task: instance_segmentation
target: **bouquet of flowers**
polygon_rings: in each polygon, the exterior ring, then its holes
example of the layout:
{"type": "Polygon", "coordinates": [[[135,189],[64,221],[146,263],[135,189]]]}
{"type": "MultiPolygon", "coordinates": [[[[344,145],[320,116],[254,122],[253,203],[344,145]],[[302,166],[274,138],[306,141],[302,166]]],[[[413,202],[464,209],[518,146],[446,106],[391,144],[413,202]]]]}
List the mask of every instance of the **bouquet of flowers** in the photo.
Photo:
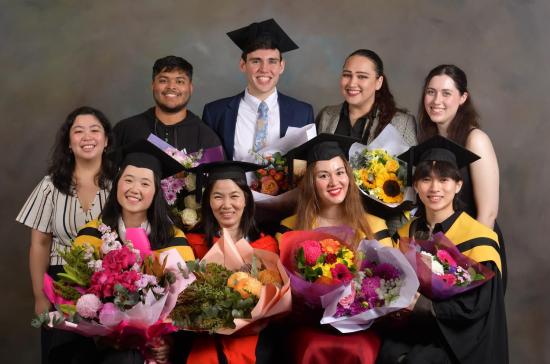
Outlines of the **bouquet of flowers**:
{"type": "MultiPolygon", "coordinates": [[[[184,225],[191,228],[197,224],[200,220],[200,206],[196,201],[194,192],[196,188],[196,178],[194,174],[183,171],[176,175],[166,178],[161,181],[161,185],[165,199],[173,211],[175,215],[180,216],[184,225]]],[[[153,134],[149,134],[148,140],[176,160],[186,168],[190,168],[198,166],[199,164],[223,160],[223,150],[221,146],[206,149],[193,153],[188,153],[184,150],[180,151],[153,134]]]]}
{"type": "Polygon", "coordinates": [[[433,300],[443,300],[481,285],[493,277],[495,273],[484,265],[476,262],[462,254],[454,244],[442,233],[437,233],[429,240],[423,240],[400,238],[399,242],[400,248],[416,272],[420,283],[420,293],[433,300]]]}
{"type": "Polygon", "coordinates": [[[280,152],[276,152],[272,154],[260,155],[258,154],[256,158],[256,162],[264,167],[255,172],[255,180],[253,180],[250,187],[254,191],[273,196],[276,196],[289,190],[288,169],[287,162],[280,152]]]}
{"type": "Polygon", "coordinates": [[[321,299],[325,311],[321,323],[331,325],[342,332],[352,332],[366,329],[372,325],[374,319],[409,306],[415,296],[419,284],[414,271],[401,252],[393,248],[382,246],[377,240],[364,240],[359,244],[358,253],[360,260],[359,269],[349,284],[325,295],[321,299]]]}
{"type": "Polygon", "coordinates": [[[180,293],[177,303],[170,316],[179,327],[185,330],[207,331],[227,335],[232,334],[258,320],[276,315],[290,310],[291,302],[289,279],[277,255],[268,251],[252,248],[248,242],[243,239],[234,244],[225,230],[223,235],[199,263],[190,263],[190,269],[196,280],[180,293]]]}
{"type": "Polygon", "coordinates": [[[376,202],[390,208],[395,208],[401,205],[406,201],[412,201],[414,198],[414,192],[411,188],[406,186],[407,170],[406,163],[394,157],[410,148],[403,140],[401,136],[392,125],[387,125],[377,138],[367,146],[357,143],[353,144],[349,151],[350,160],[356,183],[363,195],[376,202]]]}
{"type": "Polygon", "coordinates": [[[321,306],[320,297],[345,283],[350,282],[356,269],[354,262],[354,254],[345,242],[347,237],[351,236],[351,229],[344,227],[331,229],[322,229],[310,231],[292,231],[282,234],[280,242],[281,260],[290,277],[291,286],[293,295],[300,298],[308,306],[315,308],[321,306]]]}
{"type": "Polygon", "coordinates": [[[45,324],[84,335],[108,337],[110,342],[118,347],[128,343],[133,347],[145,351],[145,344],[152,338],[175,331],[175,327],[164,319],[175,303],[175,297],[192,281],[184,279],[180,267],[186,266],[176,249],[171,249],[159,254],[150,254],[150,245],[148,241],[136,241],[146,236],[143,229],[127,229],[127,237],[136,240],[135,245],[130,241],[120,242],[117,233],[101,223],[98,230],[102,233],[100,246],[86,243],[73,245],[70,250],[59,252],[65,261],[64,272],[59,274],[56,281],[45,273],[44,282],[44,290],[46,295],[55,306],[57,311],[42,315],[33,322],[36,327],[45,324]],[[141,251],[135,246],[148,246],[149,248],[141,251]]]}

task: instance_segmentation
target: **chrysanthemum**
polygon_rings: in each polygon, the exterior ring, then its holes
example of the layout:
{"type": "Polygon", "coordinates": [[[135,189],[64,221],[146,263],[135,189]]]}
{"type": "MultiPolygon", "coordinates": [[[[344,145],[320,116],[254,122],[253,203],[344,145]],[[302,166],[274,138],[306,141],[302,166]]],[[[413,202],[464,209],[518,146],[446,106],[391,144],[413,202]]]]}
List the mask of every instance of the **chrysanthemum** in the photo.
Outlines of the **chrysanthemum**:
{"type": "Polygon", "coordinates": [[[399,270],[394,266],[392,264],[386,263],[380,263],[374,267],[374,274],[386,280],[394,279],[399,278],[400,274],[399,270]]]}

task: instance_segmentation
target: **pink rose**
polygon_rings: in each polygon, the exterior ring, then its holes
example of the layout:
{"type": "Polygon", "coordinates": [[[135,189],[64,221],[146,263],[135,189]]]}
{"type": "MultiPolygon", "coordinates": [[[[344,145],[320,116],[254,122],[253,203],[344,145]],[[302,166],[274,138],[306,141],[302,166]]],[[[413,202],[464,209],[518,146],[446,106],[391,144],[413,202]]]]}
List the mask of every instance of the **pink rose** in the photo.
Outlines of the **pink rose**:
{"type": "Polygon", "coordinates": [[[304,255],[306,263],[311,266],[315,265],[317,260],[320,256],[322,252],[321,247],[318,241],[312,240],[307,240],[302,242],[298,245],[298,249],[302,248],[304,252],[304,255]]]}
{"type": "Polygon", "coordinates": [[[448,285],[450,286],[454,286],[456,283],[456,277],[452,274],[444,274],[440,276],[443,281],[448,285]]]}

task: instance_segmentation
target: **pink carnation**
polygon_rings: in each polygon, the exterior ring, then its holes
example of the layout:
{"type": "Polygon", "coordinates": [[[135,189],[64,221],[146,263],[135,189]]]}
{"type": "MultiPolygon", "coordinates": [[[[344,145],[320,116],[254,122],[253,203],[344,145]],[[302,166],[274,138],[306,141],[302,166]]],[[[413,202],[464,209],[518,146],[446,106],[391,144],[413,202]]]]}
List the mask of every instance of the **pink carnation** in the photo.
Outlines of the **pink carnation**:
{"type": "Polygon", "coordinates": [[[450,274],[444,274],[440,276],[443,281],[448,285],[450,286],[454,286],[456,283],[456,278],[454,275],[450,274]]]}
{"type": "Polygon", "coordinates": [[[322,252],[321,247],[319,242],[314,240],[308,240],[301,242],[298,246],[299,249],[302,248],[304,252],[304,255],[306,263],[311,266],[315,265],[317,260],[320,256],[322,252]]]}
{"type": "Polygon", "coordinates": [[[457,265],[456,261],[455,261],[449,253],[445,250],[438,250],[437,253],[437,257],[442,263],[447,264],[452,267],[456,267],[457,265]]]}
{"type": "Polygon", "coordinates": [[[79,315],[85,318],[96,318],[98,311],[102,308],[102,303],[96,295],[92,294],[85,294],[79,298],[76,304],[76,309],[79,315]]]}
{"type": "Polygon", "coordinates": [[[136,261],[136,255],[126,246],[124,246],[120,249],[111,251],[104,256],[102,265],[103,269],[114,272],[119,272],[129,267],[133,266],[136,261]]]}

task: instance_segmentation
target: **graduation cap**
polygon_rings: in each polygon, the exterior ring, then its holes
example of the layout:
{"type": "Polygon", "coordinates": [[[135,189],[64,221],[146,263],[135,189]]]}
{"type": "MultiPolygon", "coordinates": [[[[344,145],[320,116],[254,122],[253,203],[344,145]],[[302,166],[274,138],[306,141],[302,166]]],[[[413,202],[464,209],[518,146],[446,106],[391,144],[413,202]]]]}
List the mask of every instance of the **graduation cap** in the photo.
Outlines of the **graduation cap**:
{"type": "Polygon", "coordinates": [[[184,167],[178,162],[155,145],[145,139],[142,139],[135,142],[120,147],[111,153],[110,158],[114,160],[117,165],[122,169],[129,165],[141,168],[147,168],[152,170],[155,175],[162,179],[173,175],[184,170],[184,167]]]}
{"type": "Polygon", "coordinates": [[[298,46],[294,42],[275,21],[274,19],[270,19],[260,22],[256,22],[244,27],[227,33],[230,39],[245,53],[255,41],[262,39],[270,39],[274,44],[275,48],[279,50],[282,53],[298,49],[298,46]]]}
{"type": "Polygon", "coordinates": [[[426,161],[447,162],[449,163],[458,169],[462,168],[479,159],[479,156],[456,143],[444,137],[437,135],[418,145],[412,147],[398,157],[398,158],[408,162],[407,179],[412,184],[412,167],[417,165],[421,162],[426,161]]]}
{"type": "Polygon", "coordinates": [[[335,134],[321,133],[303,144],[287,152],[286,156],[288,161],[290,182],[292,181],[293,173],[293,160],[295,159],[306,160],[308,165],[318,161],[329,160],[337,156],[341,156],[347,160],[350,147],[353,143],[360,142],[360,140],[352,137],[335,134]]]}
{"type": "Polygon", "coordinates": [[[205,163],[186,170],[196,174],[196,198],[197,202],[201,201],[203,186],[213,181],[225,179],[241,179],[246,182],[246,172],[251,172],[262,168],[264,166],[252,163],[237,161],[216,161],[218,162],[205,163]]]}

